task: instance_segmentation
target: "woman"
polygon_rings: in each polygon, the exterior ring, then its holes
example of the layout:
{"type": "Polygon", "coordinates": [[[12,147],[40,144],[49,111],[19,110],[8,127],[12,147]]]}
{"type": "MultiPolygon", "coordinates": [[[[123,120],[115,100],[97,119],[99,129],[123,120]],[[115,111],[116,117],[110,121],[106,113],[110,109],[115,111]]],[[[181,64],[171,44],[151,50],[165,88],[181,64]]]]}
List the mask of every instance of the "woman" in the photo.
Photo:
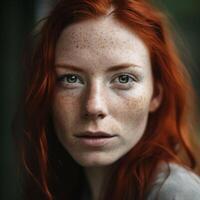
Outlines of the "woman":
{"type": "Polygon", "coordinates": [[[192,91],[188,74],[178,56],[168,31],[165,17],[146,0],[113,0],[60,0],[43,24],[37,44],[31,58],[28,59],[27,67],[28,71],[26,75],[27,81],[25,92],[23,138],[19,136],[23,165],[26,169],[24,173],[24,199],[90,199],[94,200],[101,199],[125,200],[140,199],[198,199],[200,195],[200,179],[192,171],[196,166],[196,161],[190,140],[190,118],[192,111],[192,91]]]}

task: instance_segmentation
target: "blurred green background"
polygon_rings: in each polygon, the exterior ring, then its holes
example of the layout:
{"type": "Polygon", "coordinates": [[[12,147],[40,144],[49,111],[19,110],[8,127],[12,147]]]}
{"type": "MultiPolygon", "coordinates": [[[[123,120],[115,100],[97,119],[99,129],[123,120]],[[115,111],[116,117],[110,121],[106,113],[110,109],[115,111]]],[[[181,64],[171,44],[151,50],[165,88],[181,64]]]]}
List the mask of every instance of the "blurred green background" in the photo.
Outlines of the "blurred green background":
{"type": "MultiPolygon", "coordinates": [[[[2,0],[0,8],[1,32],[0,54],[1,58],[0,77],[1,88],[0,109],[0,122],[1,126],[0,143],[0,200],[20,200],[20,188],[16,168],[16,158],[11,137],[11,122],[17,107],[20,92],[21,76],[22,57],[25,44],[26,44],[28,36],[32,30],[37,20],[46,15],[55,2],[52,0],[9,0],[2,0]]],[[[164,0],[166,1],[158,0],[153,1],[163,9],[164,9],[174,26],[174,30],[179,34],[175,36],[180,49],[180,52],[192,76],[194,86],[199,98],[200,96],[200,68],[199,70],[200,60],[199,49],[200,41],[199,37],[200,33],[200,0],[164,0]]]]}

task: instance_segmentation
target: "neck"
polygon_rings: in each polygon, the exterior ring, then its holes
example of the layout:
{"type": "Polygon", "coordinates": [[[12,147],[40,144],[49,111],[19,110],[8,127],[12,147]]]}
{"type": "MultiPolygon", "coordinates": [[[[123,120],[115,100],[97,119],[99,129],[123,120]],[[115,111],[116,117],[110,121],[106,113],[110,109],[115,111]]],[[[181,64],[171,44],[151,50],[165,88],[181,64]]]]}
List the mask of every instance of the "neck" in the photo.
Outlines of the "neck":
{"type": "Polygon", "coordinates": [[[103,185],[104,187],[105,182],[111,173],[112,167],[113,166],[102,166],[100,167],[88,167],[84,168],[84,171],[90,187],[90,189],[92,193],[92,200],[98,200],[100,196],[102,190],[103,185]]]}

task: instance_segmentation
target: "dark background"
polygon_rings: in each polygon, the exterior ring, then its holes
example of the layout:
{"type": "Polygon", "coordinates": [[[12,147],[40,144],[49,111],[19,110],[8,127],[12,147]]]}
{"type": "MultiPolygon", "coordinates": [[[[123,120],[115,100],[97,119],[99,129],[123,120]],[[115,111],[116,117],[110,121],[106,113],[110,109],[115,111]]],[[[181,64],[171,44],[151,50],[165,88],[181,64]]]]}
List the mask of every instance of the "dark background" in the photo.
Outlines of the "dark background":
{"type": "MultiPolygon", "coordinates": [[[[0,84],[1,88],[0,97],[0,131],[0,200],[20,200],[19,190],[20,191],[19,179],[16,170],[16,157],[12,142],[11,129],[11,122],[17,107],[20,92],[21,76],[22,57],[25,44],[26,44],[28,36],[32,30],[36,21],[47,14],[49,10],[55,2],[52,0],[2,0],[0,6],[0,56],[1,60],[0,73],[0,84]]],[[[175,37],[179,47],[180,52],[192,76],[192,80],[198,96],[200,98],[200,68],[199,70],[200,60],[199,49],[200,41],[199,37],[200,33],[200,0],[164,0],[166,1],[158,0],[153,1],[166,11],[174,27],[173,30],[176,34],[175,37]]]]}

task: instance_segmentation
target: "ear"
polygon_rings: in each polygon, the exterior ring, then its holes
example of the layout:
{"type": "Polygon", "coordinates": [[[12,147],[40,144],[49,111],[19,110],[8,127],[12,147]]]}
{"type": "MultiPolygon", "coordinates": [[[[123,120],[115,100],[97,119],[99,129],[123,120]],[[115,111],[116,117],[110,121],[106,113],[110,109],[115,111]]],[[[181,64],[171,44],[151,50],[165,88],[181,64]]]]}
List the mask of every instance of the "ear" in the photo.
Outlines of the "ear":
{"type": "Polygon", "coordinates": [[[161,84],[160,83],[156,83],[155,88],[154,86],[154,91],[153,96],[151,100],[149,108],[149,112],[155,112],[157,110],[161,103],[163,98],[163,88],[161,84]]]}

